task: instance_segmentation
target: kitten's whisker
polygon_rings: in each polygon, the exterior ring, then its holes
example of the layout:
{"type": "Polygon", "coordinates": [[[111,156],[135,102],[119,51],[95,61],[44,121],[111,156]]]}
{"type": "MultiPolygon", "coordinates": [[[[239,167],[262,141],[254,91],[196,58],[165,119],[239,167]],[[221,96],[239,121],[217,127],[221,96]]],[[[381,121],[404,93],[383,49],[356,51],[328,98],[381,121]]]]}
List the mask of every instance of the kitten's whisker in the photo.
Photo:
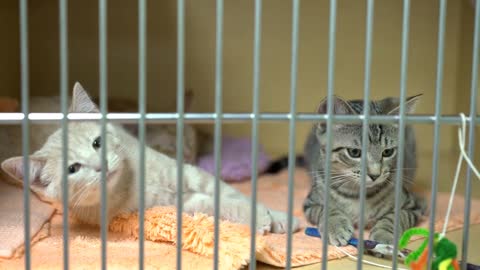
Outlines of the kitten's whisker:
{"type": "Polygon", "coordinates": [[[75,209],[80,206],[80,204],[86,196],[88,196],[90,190],[92,186],[90,185],[86,187],[82,193],[83,194],[80,194],[74,205],[72,209],[75,209]]]}
{"type": "Polygon", "coordinates": [[[87,184],[83,186],[73,194],[71,196],[72,199],[76,199],[76,197],[80,195],[87,187],[88,189],[88,185],[90,184],[87,184]]]}
{"type": "Polygon", "coordinates": [[[346,181],[342,183],[335,187],[337,189],[338,189],[347,184],[351,184],[355,182],[353,181],[346,181]]]}
{"type": "Polygon", "coordinates": [[[348,182],[352,182],[356,179],[350,178],[349,178],[343,177],[345,178],[340,178],[335,180],[330,183],[330,186],[334,187],[338,187],[348,182]]]}
{"type": "MultiPolygon", "coordinates": [[[[77,208],[82,201],[85,196],[88,195],[88,192],[94,184],[98,182],[97,179],[86,184],[75,194],[76,198],[74,204],[72,208],[73,209],[77,208]]],[[[75,198],[73,195],[72,198],[75,198]]]]}
{"type": "Polygon", "coordinates": [[[77,198],[74,203],[72,207],[72,210],[76,209],[79,206],[86,194],[88,194],[89,187],[88,186],[84,188],[80,194],[78,194],[77,198]]]}
{"type": "Polygon", "coordinates": [[[354,174],[343,174],[345,175],[341,175],[331,176],[330,179],[333,179],[347,177],[354,176],[354,174]]]}

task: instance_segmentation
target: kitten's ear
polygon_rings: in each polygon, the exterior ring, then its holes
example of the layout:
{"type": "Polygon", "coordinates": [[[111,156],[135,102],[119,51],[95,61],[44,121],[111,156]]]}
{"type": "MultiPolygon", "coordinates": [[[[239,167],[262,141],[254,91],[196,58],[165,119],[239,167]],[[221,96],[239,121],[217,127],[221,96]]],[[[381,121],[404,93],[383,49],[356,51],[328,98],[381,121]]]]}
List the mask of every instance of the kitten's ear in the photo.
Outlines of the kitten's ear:
{"type": "MultiPolygon", "coordinates": [[[[333,98],[333,113],[339,115],[353,114],[357,114],[353,109],[349,103],[345,100],[341,98],[334,95],[333,98]]],[[[321,102],[317,109],[317,113],[320,114],[327,114],[328,108],[328,98],[324,98],[321,102]]],[[[319,138],[322,136],[326,129],[326,122],[321,122],[316,125],[316,129],[317,137],[319,138]]]]}
{"type": "MultiPolygon", "coordinates": [[[[387,112],[387,115],[394,115],[399,114],[400,110],[400,99],[398,98],[386,98],[382,100],[381,99],[380,103],[383,108],[383,110],[381,111],[387,112]]],[[[419,100],[423,94],[418,94],[418,95],[407,97],[406,101],[405,102],[405,112],[406,114],[410,114],[414,112],[418,103],[419,100]]]]}
{"type": "Polygon", "coordinates": [[[69,112],[74,113],[98,113],[100,112],[97,106],[92,100],[87,93],[83,87],[79,82],[76,82],[73,89],[72,103],[69,109],[69,112]]]}
{"type": "MultiPolygon", "coordinates": [[[[13,178],[18,181],[23,182],[24,176],[24,160],[22,156],[10,158],[2,162],[1,167],[7,174],[13,178]]],[[[40,179],[41,173],[45,165],[45,161],[37,157],[31,156],[29,158],[29,183],[32,188],[43,188],[47,185],[43,184],[40,179]]]]}
{"type": "MultiPolygon", "coordinates": [[[[334,114],[356,114],[348,102],[336,96],[333,96],[333,110],[334,114]]],[[[327,100],[329,98],[324,98],[321,102],[317,109],[317,113],[320,114],[326,114],[328,109],[327,100]]]]}

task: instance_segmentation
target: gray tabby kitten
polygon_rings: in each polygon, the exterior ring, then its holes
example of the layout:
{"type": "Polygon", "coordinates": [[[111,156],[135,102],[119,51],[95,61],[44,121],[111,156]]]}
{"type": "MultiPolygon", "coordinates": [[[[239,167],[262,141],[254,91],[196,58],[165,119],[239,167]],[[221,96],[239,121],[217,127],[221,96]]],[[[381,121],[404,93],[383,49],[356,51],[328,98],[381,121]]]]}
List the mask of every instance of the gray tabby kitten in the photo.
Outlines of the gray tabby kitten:
{"type": "MultiPolygon", "coordinates": [[[[107,165],[106,172],[108,220],[119,214],[137,211],[139,207],[139,141],[119,125],[107,123],[106,140],[101,137],[101,128],[98,121],[71,121],[68,125],[68,137],[69,143],[67,168],[62,167],[62,130],[58,129],[50,135],[44,145],[29,157],[29,178],[31,189],[45,199],[55,202],[62,202],[62,171],[68,172],[69,209],[72,216],[84,223],[95,225],[100,224],[101,172],[101,148],[106,146],[107,152],[106,159],[107,165]]],[[[201,169],[188,164],[177,164],[176,160],[146,145],[145,150],[145,207],[175,205],[177,196],[177,166],[183,166],[183,201],[184,211],[188,213],[201,212],[212,215],[214,211],[214,177],[201,169]]],[[[232,187],[220,180],[220,217],[234,222],[249,224],[251,219],[251,200],[232,187]]],[[[256,230],[261,233],[269,232],[286,233],[287,216],[285,213],[270,209],[259,203],[257,205],[256,230]]],[[[98,109],[80,84],[76,82],[70,111],[76,113],[99,113],[98,109]]],[[[23,179],[23,156],[6,159],[1,165],[2,169],[14,179],[23,179]]],[[[298,220],[294,219],[293,229],[298,230],[298,220]]]]}
{"type": "MultiPolygon", "coordinates": [[[[328,227],[323,229],[324,197],[324,183],[326,147],[326,123],[315,124],[309,135],[304,149],[306,165],[311,174],[312,186],[303,206],[305,216],[309,222],[318,226],[322,235],[327,235],[329,243],[333,245],[346,245],[348,240],[353,236],[354,228],[359,219],[359,210],[362,128],[361,124],[349,124],[335,123],[332,127],[332,138],[330,195],[328,227]]],[[[414,177],[416,165],[415,138],[413,128],[407,125],[405,132],[404,163],[404,168],[397,168],[398,124],[370,124],[369,129],[369,141],[367,151],[366,198],[365,215],[367,227],[371,227],[370,239],[383,243],[389,244],[393,243],[394,221],[394,188],[397,171],[403,170],[403,188],[400,195],[401,210],[399,214],[400,232],[414,226],[427,209],[423,200],[415,196],[410,190],[414,177]]],[[[399,99],[390,97],[380,100],[370,102],[370,115],[393,115],[399,113],[399,99]]],[[[347,101],[334,96],[334,114],[363,114],[363,100],[353,100],[347,101]]],[[[412,113],[420,95],[407,98],[406,105],[406,113],[412,113]]],[[[324,114],[328,111],[326,98],[318,107],[318,114],[324,114]]]]}

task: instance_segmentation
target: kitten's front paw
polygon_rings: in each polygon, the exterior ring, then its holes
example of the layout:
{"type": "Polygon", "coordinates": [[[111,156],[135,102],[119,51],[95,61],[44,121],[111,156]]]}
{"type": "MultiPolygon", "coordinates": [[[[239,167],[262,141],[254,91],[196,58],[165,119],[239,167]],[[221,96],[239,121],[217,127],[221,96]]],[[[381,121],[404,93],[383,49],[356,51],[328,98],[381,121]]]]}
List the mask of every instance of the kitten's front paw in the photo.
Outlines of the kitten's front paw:
{"type": "Polygon", "coordinates": [[[271,231],[272,227],[272,217],[269,215],[268,210],[264,209],[260,210],[257,209],[257,220],[256,225],[257,233],[263,235],[271,231]]]}
{"type": "MultiPolygon", "coordinates": [[[[271,231],[273,233],[278,233],[280,234],[287,233],[288,221],[288,216],[286,213],[278,211],[273,210],[269,210],[272,218],[271,231]]],[[[298,231],[299,227],[299,222],[297,218],[293,216],[292,222],[293,220],[292,228],[293,233],[294,232],[298,231]]]]}
{"type": "Polygon", "coordinates": [[[383,229],[378,229],[376,230],[372,229],[373,233],[372,232],[369,239],[383,244],[387,244],[389,245],[393,243],[393,237],[394,237],[393,233],[383,229]]]}
{"type": "MultiPolygon", "coordinates": [[[[337,246],[345,246],[353,235],[354,228],[351,221],[347,217],[341,216],[335,216],[333,217],[329,217],[327,234],[328,236],[329,244],[337,246]]],[[[320,221],[319,228],[323,235],[325,235],[325,230],[322,229],[322,221],[320,221]]]]}

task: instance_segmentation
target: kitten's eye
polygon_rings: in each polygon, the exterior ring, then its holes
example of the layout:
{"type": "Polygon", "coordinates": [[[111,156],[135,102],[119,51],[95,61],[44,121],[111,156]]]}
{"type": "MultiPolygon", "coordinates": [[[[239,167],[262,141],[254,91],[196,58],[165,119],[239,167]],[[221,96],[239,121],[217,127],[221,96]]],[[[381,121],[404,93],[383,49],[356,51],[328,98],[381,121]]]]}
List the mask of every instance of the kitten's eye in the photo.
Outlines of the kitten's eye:
{"type": "Polygon", "coordinates": [[[95,149],[99,149],[101,146],[101,138],[100,136],[98,137],[93,141],[92,146],[95,149]]]}
{"type": "Polygon", "coordinates": [[[68,168],[68,170],[69,174],[73,174],[77,172],[78,172],[81,167],[81,164],[77,163],[75,163],[71,165],[68,168]]]}
{"type": "Polygon", "coordinates": [[[353,158],[360,158],[361,156],[361,149],[353,148],[347,148],[347,152],[350,157],[353,158]]]}
{"type": "Polygon", "coordinates": [[[382,152],[382,156],[385,157],[392,157],[395,153],[395,149],[393,148],[389,148],[391,149],[386,149],[382,152]]]}

